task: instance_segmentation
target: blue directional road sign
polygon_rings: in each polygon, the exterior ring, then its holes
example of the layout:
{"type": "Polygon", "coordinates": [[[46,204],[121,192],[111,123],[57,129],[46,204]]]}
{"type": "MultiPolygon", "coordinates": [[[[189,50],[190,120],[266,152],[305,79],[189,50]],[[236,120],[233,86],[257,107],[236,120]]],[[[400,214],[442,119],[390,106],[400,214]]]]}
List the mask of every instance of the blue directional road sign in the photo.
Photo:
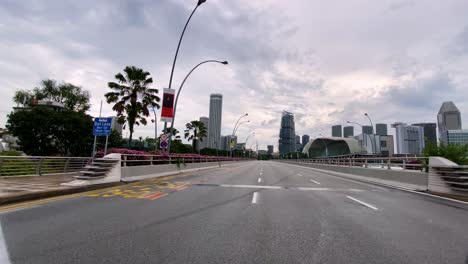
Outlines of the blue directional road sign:
{"type": "Polygon", "coordinates": [[[112,122],[112,118],[109,118],[105,117],[105,118],[99,117],[100,118],[95,118],[94,122],[93,133],[94,136],[106,136],[110,135],[112,122]]]}

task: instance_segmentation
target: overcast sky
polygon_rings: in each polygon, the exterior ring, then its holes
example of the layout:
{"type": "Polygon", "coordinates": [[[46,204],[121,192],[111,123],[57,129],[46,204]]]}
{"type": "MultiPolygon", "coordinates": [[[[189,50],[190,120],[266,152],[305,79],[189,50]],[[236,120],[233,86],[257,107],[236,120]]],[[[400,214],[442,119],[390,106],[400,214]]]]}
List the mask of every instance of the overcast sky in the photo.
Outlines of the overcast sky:
{"type": "MultiPolygon", "coordinates": [[[[255,131],[260,149],[265,149],[267,144],[277,145],[282,109],[294,112],[296,120],[296,134],[329,135],[333,124],[345,124],[347,120],[368,123],[363,113],[368,112],[375,123],[415,122],[436,122],[436,115],[442,101],[453,100],[462,113],[464,128],[468,127],[468,0],[365,0],[353,1],[331,0],[327,1],[297,0],[207,0],[194,15],[182,45],[175,73],[174,86],[178,86],[185,75],[196,63],[208,59],[228,60],[230,65],[207,64],[197,70],[186,84],[180,99],[175,127],[182,131],[186,122],[209,114],[209,93],[220,93],[224,95],[222,124],[222,134],[229,134],[237,118],[248,111],[251,122],[238,130],[241,142],[250,130],[255,131]]],[[[155,80],[155,87],[161,90],[168,85],[172,60],[180,33],[187,18],[197,1],[187,0],[118,1],[82,0],[78,1],[52,0],[0,0],[0,127],[4,127],[15,90],[35,88],[42,79],[49,78],[66,81],[83,87],[92,93],[90,115],[98,115],[100,101],[108,90],[107,82],[114,81],[114,75],[128,65],[140,67],[150,72],[155,80]]],[[[136,136],[154,136],[154,125],[136,127],[136,136]]],[[[104,103],[102,115],[113,115],[110,105],[104,103]]]]}

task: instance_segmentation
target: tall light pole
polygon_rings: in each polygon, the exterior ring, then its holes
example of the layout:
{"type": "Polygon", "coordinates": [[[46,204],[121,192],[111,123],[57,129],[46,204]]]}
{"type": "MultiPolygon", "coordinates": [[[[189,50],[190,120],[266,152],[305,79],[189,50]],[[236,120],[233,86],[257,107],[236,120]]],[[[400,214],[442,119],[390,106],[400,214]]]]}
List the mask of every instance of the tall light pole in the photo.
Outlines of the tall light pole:
{"type": "Polygon", "coordinates": [[[155,126],[155,142],[154,140],[155,146],[155,152],[157,149],[157,116],[156,111],[154,107],[152,107],[152,110],[154,114],[155,120],[154,118],[155,126]]]}
{"type": "MultiPolygon", "coordinates": [[[[179,51],[183,37],[185,33],[187,27],[193,15],[199,6],[205,2],[207,1],[205,0],[198,0],[197,4],[191,13],[189,17],[186,22],[180,37],[179,40],[175,54],[172,66],[171,73],[169,81],[169,87],[167,88],[171,89],[174,72],[175,67],[179,51]]],[[[167,122],[164,122],[164,131],[168,130],[167,129],[167,122]]]]}
{"type": "Polygon", "coordinates": [[[241,125],[245,123],[249,123],[251,121],[249,120],[245,120],[247,121],[243,121],[238,124],[234,131],[233,135],[235,135],[236,134],[238,129],[241,125]]]}
{"type": "MultiPolygon", "coordinates": [[[[364,134],[365,136],[363,129],[363,125],[359,123],[350,121],[347,121],[347,123],[351,124],[355,124],[361,127],[362,135],[361,147],[363,147],[363,143],[365,138],[364,134]]],[[[367,142],[366,145],[367,147],[367,142]]]]}
{"type": "MultiPolygon", "coordinates": [[[[237,129],[238,127],[238,123],[240,127],[239,121],[243,118],[249,115],[248,114],[248,113],[245,114],[239,117],[233,129],[231,140],[233,140],[237,129]]],[[[230,147],[231,151],[231,158],[233,155],[233,149],[234,148],[230,147]]],[[[244,123],[243,121],[242,123],[244,123]]]]}
{"type": "Polygon", "coordinates": [[[377,151],[375,144],[376,143],[375,140],[375,136],[373,123],[370,117],[367,113],[363,114],[369,119],[372,129],[372,135],[373,137],[372,142],[371,146],[372,144],[372,154],[375,154],[377,151]]]}
{"type": "Polygon", "coordinates": [[[208,60],[201,62],[192,68],[189,72],[185,77],[180,86],[177,92],[177,93],[174,105],[173,114],[169,136],[168,149],[169,154],[170,152],[171,142],[174,124],[175,122],[176,112],[178,100],[182,89],[185,83],[188,78],[192,73],[192,72],[200,66],[207,63],[217,63],[225,65],[229,64],[228,63],[227,61],[209,60],[208,60]]]}

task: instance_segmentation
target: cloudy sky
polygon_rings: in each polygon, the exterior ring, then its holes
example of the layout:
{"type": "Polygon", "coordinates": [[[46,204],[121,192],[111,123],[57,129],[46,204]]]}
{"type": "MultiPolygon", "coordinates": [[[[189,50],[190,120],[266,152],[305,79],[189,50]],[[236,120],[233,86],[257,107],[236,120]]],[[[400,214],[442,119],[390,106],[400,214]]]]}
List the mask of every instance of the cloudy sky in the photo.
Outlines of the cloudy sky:
{"type": "MultiPolygon", "coordinates": [[[[251,122],[239,130],[241,142],[250,130],[255,132],[260,148],[266,148],[267,143],[277,145],[281,112],[287,110],[295,113],[297,134],[329,135],[333,124],[345,124],[346,119],[366,124],[365,112],[370,114],[374,122],[435,122],[438,109],[444,100],[453,100],[462,113],[463,122],[468,129],[468,0],[357,0],[353,1],[271,0],[208,0],[195,14],[185,36],[175,73],[174,86],[178,86],[185,75],[196,63],[208,59],[229,60],[229,65],[208,64],[197,70],[186,84],[180,99],[176,126],[180,131],[186,122],[209,114],[209,93],[224,94],[222,134],[229,134],[238,116],[248,111],[251,122]]],[[[8,115],[13,104],[11,99],[16,89],[33,89],[42,79],[51,78],[79,85],[92,92],[90,115],[97,115],[109,81],[113,81],[114,75],[128,65],[134,65],[151,72],[157,89],[167,88],[172,60],[179,35],[187,18],[197,1],[193,0],[101,0],[66,1],[62,0],[0,0],[0,127],[4,127],[8,115]]],[[[136,136],[153,136],[154,125],[136,128],[136,136]]],[[[104,103],[102,115],[112,115],[111,106],[104,103]]]]}

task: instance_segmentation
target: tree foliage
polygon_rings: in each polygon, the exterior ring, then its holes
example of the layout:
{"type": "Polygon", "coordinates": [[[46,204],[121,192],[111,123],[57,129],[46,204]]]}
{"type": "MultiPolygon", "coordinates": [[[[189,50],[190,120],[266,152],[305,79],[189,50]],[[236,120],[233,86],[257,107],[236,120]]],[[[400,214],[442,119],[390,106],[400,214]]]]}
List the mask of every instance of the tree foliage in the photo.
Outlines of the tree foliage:
{"type": "Polygon", "coordinates": [[[93,140],[92,136],[93,124],[93,118],[81,112],[75,112],[69,110],[58,112],[46,107],[37,106],[28,111],[24,110],[11,113],[8,117],[7,126],[14,136],[18,137],[20,146],[24,152],[30,155],[41,156],[52,156],[56,155],[65,156],[88,156],[91,152],[93,140]]]}
{"type": "Polygon", "coordinates": [[[37,87],[32,90],[17,90],[12,100],[19,105],[28,106],[33,106],[35,100],[47,100],[62,103],[68,110],[80,112],[86,112],[90,107],[89,100],[90,96],[88,91],[83,90],[81,87],[68,83],[63,82],[58,84],[57,81],[50,79],[42,80],[39,87],[37,87]]]}
{"type": "Polygon", "coordinates": [[[191,140],[192,142],[192,147],[194,151],[197,150],[197,145],[196,147],[197,139],[201,141],[204,139],[202,138],[207,136],[207,133],[206,128],[202,122],[195,120],[186,124],[185,134],[184,135],[185,139],[191,140]]]}
{"type": "Polygon", "coordinates": [[[441,142],[438,146],[430,142],[426,142],[425,150],[424,148],[423,152],[424,156],[428,157],[432,156],[436,156],[443,157],[452,161],[460,165],[468,165],[468,144],[462,145],[454,144],[450,144],[446,145],[441,142]]]}
{"type": "Polygon", "coordinates": [[[150,116],[148,107],[159,108],[159,103],[160,99],[157,95],[159,90],[150,87],[154,80],[150,77],[150,73],[134,66],[128,66],[124,69],[124,73],[119,73],[114,76],[118,82],[109,82],[108,86],[112,91],[105,94],[108,103],[114,103],[113,110],[117,112],[118,122],[122,124],[128,124],[130,134],[129,137],[129,145],[131,145],[134,129],[134,125],[146,125],[147,123],[146,117],[150,116]]]}

